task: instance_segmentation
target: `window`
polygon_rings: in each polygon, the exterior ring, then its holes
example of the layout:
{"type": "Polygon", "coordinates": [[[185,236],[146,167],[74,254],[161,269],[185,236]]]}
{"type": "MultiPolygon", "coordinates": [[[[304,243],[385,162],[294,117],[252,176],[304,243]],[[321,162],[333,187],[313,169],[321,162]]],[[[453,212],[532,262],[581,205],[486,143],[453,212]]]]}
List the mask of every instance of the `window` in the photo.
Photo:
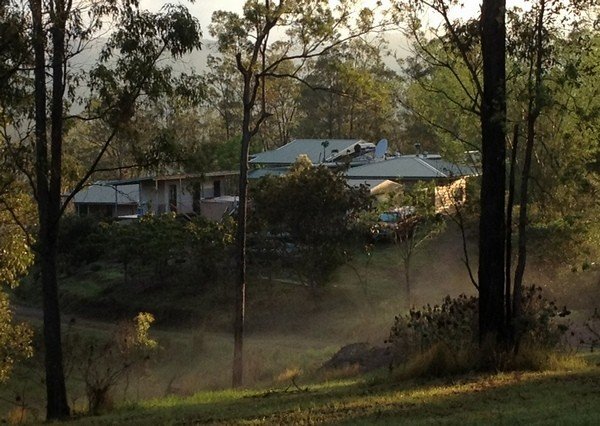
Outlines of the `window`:
{"type": "Polygon", "coordinates": [[[219,180],[215,180],[213,183],[213,197],[220,197],[221,195],[221,181],[219,180]]]}
{"type": "Polygon", "coordinates": [[[193,189],[193,200],[192,204],[193,210],[196,213],[200,213],[201,207],[201,189],[197,184],[193,189]]]}
{"type": "Polygon", "coordinates": [[[169,211],[172,212],[177,212],[177,186],[175,185],[169,185],[169,211]]]}

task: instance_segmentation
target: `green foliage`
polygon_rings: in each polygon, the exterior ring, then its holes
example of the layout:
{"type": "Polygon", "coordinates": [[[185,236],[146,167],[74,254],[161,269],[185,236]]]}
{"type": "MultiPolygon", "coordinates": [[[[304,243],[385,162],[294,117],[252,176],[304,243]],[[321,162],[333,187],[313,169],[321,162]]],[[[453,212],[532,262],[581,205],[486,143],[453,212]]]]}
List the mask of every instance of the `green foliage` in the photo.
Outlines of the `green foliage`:
{"type": "MultiPolygon", "coordinates": [[[[8,297],[2,288],[7,285],[13,288],[17,286],[21,277],[26,274],[33,261],[33,256],[27,234],[15,223],[8,210],[4,208],[5,204],[0,211],[0,383],[4,382],[9,378],[16,363],[33,355],[32,339],[34,331],[25,323],[15,323],[8,297]]],[[[27,197],[21,194],[14,194],[7,191],[0,194],[0,198],[4,203],[9,203],[14,213],[19,215],[20,219],[26,217],[29,204],[27,197]]]]}
{"type": "Polygon", "coordinates": [[[4,193],[0,192],[0,201],[2,208],[0,211],[0,285],[17,286],[19,278],[26,274],[33,261],[33,255],[28,233],[26,229],[22,229],[15,221],[15,219],[19,221],[22,226],[29,226],[31,219],[31,212],[32,206],[31,201],[23,192],[7,190],[4,193]]]}
{"type": "Polygon", "coordinates": [[[33,336],[33,330],[25,323],[15,323],[13,319],[13,315],[9,305],[9,300],[6,294],[0,288],[0,383],[5,382],[9,377],[16,363],[21,360],[31,357],[33,354],[32,340],[33,336]]]}
{"type": "Polygon", "coordinates": [[[219,222],[210,221],[201,217],[197,217],[185,226],[186,240],[188,255],[191,260],[191,269],[196,272],[193,275],[199,279],[201,286],[223,279],[229,260],[228,253],[233,245],[234,227],[234,221],[230,218],[225,218],[219,222]]]}
{"type": "Polygon", "coordinates": [[[336,267],[349,260],[349,252],[354,242],[359,240],[364,233],[360,228],[366,224],[360,221],[361,213],[371,208],[371,199],[365,187],[355,188],[349,187],[341,174],[337,174],[324,167],[314,167],[309,163],[299,160],[288,174],[280,177],[267,177],[260,180],[252,190],[253,209],[252,216],[256,230],[262,234],[264,239],[268,235],[288,238],[293,245],[291,254],[296,256],[295,264],[297,273],[312,287],[322,286],[336,267]]]}
{"type": "Polygon", "coordinates": [[[116,263],[122,265],[124,281],[129,284],[138,284],[145,288],[151,288],[165,285],[190,286],[201,289],[209,284],[222,281],[225,276],[226,265],[229,260],[227,253],[233,243],[233,234],[234,224],[231,218],[226,218],[219,222],[210,221],[198,215],[188,220],[177,218],[171,213],[157,216],[147,215],[138,220],[129,222],[104,222],[92,217],[67,216],[63,218],[59,240],[59,264],[64,274],[75,275],[81,271],[83,267],[97,263],[116,263]]]}
{"type": "Polygon", "coordinates": [[[561,308],[555,302],[544,297],[542,287],[531,286],[525,288],[523,294],[523,314],[519,320],[514,326],[521,338],[522,345],[540,349],[544,349],[551,350],[557,348],[563,341],[563,337],[567,330],[569,325],[563,318],[567,317],[570,313],[565,306],[561,308]]]}
{"type": "MultiPolygon", "coordinates": [[[[528,112],[534,104],[539,113],[535,122],[535,144],[529,192],[528,222],[531,247],[529,259],[555,264],[564,257],[568,265],[597,257],[599,229],[597,225],[598,207],[594,201],[598,188],[598,160],[600,128],[598,70],[598,33],[592,24],[596,11],[592,2],[543,1],[544,11],[541,45],[534,44],[538,16],[542,6],[542,1],[531,2],[531,7],[507,10],[507,70],[508,118],[510,129],[516,124],[520,125],[519,147],[517,153],[517,168],[522,167],[528,112]],[[534,85],[535,59],[541,53],[543,63],[540,85],[534,85]],[[548,245],[549,238],[559,257],[539,248],[548,245]]],[[[445,0],[430,2],[402,2],[401,11],[414,42],[414,54],[403,62],[406,77],[401,93],[401,101],[407,109],[403,114],[407,124],[405,136],[418,139],[426,149],[440,151],[452,159],[468,149],[480,149],[481,56],[475,22],[453,19],[453,7],[458,7],[458,2],[445,0]],[[426,28],[421,14],[427,8],[443,20],[445,15],[451,18],[438,28],[426,28]]],[[[520,173],[517,169],[515,187],[519,187],[520,173]]]]}
{"type": "Polygon", "coordinates": [[[398,89],[398,80],[396,74],[384,65],[382,58],[386,50],[382,43],[355,40],[323,55],[317,60],[306,77],[308,85],[301,88],[298,107],[301,118],[296,132],[308,137],[362,138],[366,140],[377,141],[384,135],[393,135],[398,132],[400,125],[398,121],[395,94],[398,89]]]}
{"type": "Polygon", "coordinates": [[[109,246],[105,229],[107,224],[99,222],[97,218],[88,216],[66,215],[61,220],[61,225],[59,229],[58,246],[58,254],[60,263],[59,268],[66,273],[72,273],[80,267],[89,264],[98,260],[104,256],[109,246]]]}
{"type": "MultiPolygon", "coordinates": [[[[478,328],[478,298],[461,295],[455,299],[447,295],[441,304],[432,306],[428,304],[420,309],[411,308],[408,314],[396,317],[387,342],[391,345],[395,358],[395,364],[405,364],[411,374],[437,375],[444,372],[449,374],[486,367],[486,361],[478,355],[484,355],[485,347],[481,353],[477,350],[478,328]]],[[[545,298],[540,287],[531,286],[525,289],[523,296],[523,314],[519,323],[512,325],[519,331],[521,338],[516,353],[495,350],[493,356],[496,357],[495,368],[507,369],[522,368],[543,369],[548,367],[549,355],[560,346],[568,326],[564,319],[569,313],[565,308],[559,309],[555,302],[545,298]]]]}
{"type": "Polygon", "coordinates": [[[209,283],[223,278],[224,269],[229,259],[226,252],[232,243],[234,225],[229,218],[219,222],[213,222],[198,216],[188,221],[177,218],[171,214],[156,216],[149,215],[133,222],[100,222],[96,218],[68,216],[63,220],[59,242],[59,263],[64,266],[64,271],[70,274],[77,272],[84,266],[97,262],[115,262],[122,265],[125,283],[137,283],[149,288],[165,285],[187,286],[192,285],[202,288],[209,283]]]}
{"type": "Polygon", "coordinates": [[[112,397],[111,393],[120,382],[128,379],[129,375],[144,367],[158,348],[158,343],[149,336],[150,325],[155,321],[153,315],[141,311],[133,320],[123,321],[116,326],[109,340],[105,341],[92,337],[87,337],[74,333],[67,333],[65,347],[69,366],[79,375],[85,386],[89,412],[95,414],[112,407],[112,397]]]}
{"type": "Polygon", "coordinates": [[[477,298],[461,295],[454,299],[449,296],[445,297],[441,305],[427,305],[419,309],[411,308],[406,316],[396,316],[388,341],[391,345],[395,354],[400,357],[397,361],[406,362],[416,355],[431,351],[432,356],[441,350],[449,352],[455,356],[464,349],[472,350],[477,338],[477,324],[478,302],[477,298]]]}

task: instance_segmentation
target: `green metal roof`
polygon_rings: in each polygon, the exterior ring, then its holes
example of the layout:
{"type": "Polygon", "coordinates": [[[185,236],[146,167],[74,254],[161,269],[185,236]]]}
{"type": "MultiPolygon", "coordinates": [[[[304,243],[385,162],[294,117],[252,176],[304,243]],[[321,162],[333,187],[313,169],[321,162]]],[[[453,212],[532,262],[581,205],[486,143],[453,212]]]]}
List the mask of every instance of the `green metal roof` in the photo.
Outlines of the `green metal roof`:
{"type": "Polygon", "coordinates": [[[422,160],[448,176],[449,177],[474,176],[478,175],[479,173],[475,166],[464,164],[460,164],[454,163],[444,160],[439,157],[423,157],[422,160]]]}
{"type": "Polygon", "coordinates": [[[374,162],[364,165],[351,168],[346,172],[347,177],[351,179],[426,179],[446,178],[450,176],[442,172],[421,158],[414,156],[402,156],[391,159],[374,162]]]}
{"type": "Polygon", "coordinates": [[[277,149],[257,154],[250,162],[256,164],[271,164],[290,165],[294,163],[301,154],[307,155],[314,164],[319,164],[324,162],[335,154],[336,149],[339,154],[345,151],[353,152],[356,144],[362,144],[369,143],[361,139],[296,139],[277,149]],[[322,146],[326,141],[327,147],[322,146]]]}
{"type": "Polygon", "coordinates": [[[258,179],[269,175],[274,176],[280,176],[284,175],[289,172],[289,167],[271,167],[269,168],[261,168],[248,171],[248,179],[258,179]]]}
{"type": "Polygon", "coordinates": [[[117,185],[111,184],[104,181],[99,181],[91,184],[76,194],[73,199],[73,202],[79,204],[102,204],[135,205],[139,204],[139,185],[138,183],[123,185],[125,184],[117,185]]]}

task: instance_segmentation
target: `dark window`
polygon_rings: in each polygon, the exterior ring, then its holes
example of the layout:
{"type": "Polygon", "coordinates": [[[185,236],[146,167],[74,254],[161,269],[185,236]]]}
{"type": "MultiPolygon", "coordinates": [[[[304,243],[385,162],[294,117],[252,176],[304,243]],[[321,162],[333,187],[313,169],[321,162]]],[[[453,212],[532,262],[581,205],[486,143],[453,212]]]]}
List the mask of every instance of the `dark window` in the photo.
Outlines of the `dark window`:
{"type": "Polygon", "coordinates": [[[172,212],[177,212],[177,186],[175,185],[169,185],[169,211],[172,212]]]}
{"type": "Polygon", "coordinates": [[[201,192],[201,191],[200,187],[196,186],[195,186],[193,190],[193,211],[196,213],[200,213],[201,192]]]}
{"type": "Polygon", "coordinates": [[[221,181],[217,180],[215,180],[213,184],[213,197],[220,197],[221,195],[221,181]]]}

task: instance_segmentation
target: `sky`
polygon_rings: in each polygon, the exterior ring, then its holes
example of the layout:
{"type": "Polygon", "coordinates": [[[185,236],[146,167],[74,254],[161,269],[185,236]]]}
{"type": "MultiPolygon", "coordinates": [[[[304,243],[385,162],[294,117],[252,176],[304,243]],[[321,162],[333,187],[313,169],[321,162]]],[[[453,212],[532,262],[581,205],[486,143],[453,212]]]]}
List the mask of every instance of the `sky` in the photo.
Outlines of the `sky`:
{"type": "MultiPolygon", "coordinates": [[[[200,22],[205,39],[209,37],[208,30],[212,14],[215,10],[224,10],[236,12],[240,13],[245,0],[196,0],[193,4],[188,1],[174,0],[169,1],[153,0],[141,0],[142,7],[154,11],[158,11],[165,3],[181,3],[188,7],[192,13],[200,22]]],[[[481,2],[476,0],[464,0],[462,9],[456,12],[463,16],[474,16],[479,9],[481,2]]],[[[507,0],[507,7],[518,5],[523,6],[526,2],[525,0],[507,0]]],[[[363,0],[362,3],[366,6],[374,4],[376,0],[363,0]]]]}
{"type": "Polygon", "coordinates": [[[193,3],[186,1],[170,0],[172,1],[150,0],[140,0],[141,7],[154,11],[157,11],[165,4],[169,3],[185,5],[190,11],[200,22],[204,38],[209,38],[208,26],[209,26],[213,12],[217,10],[225,10],[240,13],[245,0],[197,0],[193,3]]]}

